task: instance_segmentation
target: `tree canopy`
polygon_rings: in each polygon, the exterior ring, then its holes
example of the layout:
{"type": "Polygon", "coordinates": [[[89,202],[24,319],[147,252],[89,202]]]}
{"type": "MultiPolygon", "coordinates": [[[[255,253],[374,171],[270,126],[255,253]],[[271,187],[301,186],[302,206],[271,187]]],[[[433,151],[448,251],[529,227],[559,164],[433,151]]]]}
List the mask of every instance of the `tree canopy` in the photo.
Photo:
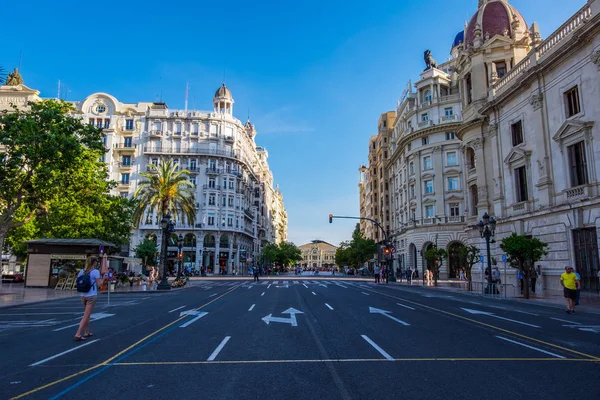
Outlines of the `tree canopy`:
{"type": "Polygon", "coordinates": [[[120,245],[129,242],[133,204],[130,200],[109,195],[115,183],[108,181],[106,165],[99,160],[105,151],[102,139],[102,131],[70,115],[74,110],[71,105],[62,101],[47,100],[39,102],[30,102],[24,110],[15,108],[0,112],[0,151],[2,158],[0,165],[0,243],[4,243],[15,255],[24,256],[26,249],[22,241],[42,237],[67,238],[98,238],[120,245]]]}
{"type": "Polygon", "coordinates": [[[302,258],[301,250],[293,243],[289,242],[282,242],[277,245],[273,243],[268,243],[263,247],[261,255],[263,260],[268,263],[273,263],[281,267],[287,267],[303,259],[302,258]]]}
{"type": "Polygon", "coordinates": [[[459,250],[459,255],[460,265],[464,267],[466,276],[468,283],[468,290],[471,290],[472,274],[472,269],[475,264],[479,261],[480,250],[476,247],[472,245],[462,246],[459,250]]]}
{"type": "Polygon", "coordinates": [[[352,236],[352,240],[343,242],[336,251],[335,258],[335,263],[340,266],[350,266],[354,268],[359,268],[377,253],[377,244],[372,240],[364,238],[360,229],[360,224],[357,224],[352,236]]]}
{"type": "Polygon", "coordinates": [[[435,285],[437,286],[437,282],[439,274],[439,270],[442,264],[442,261],[448,257],[448,254],[446,250],[442,248],[438,248],[437,246],[433,245],[423,254],[424,258],[428,261],[428,266],[430,270],[432,270],[434,278],[435,285]]]}
{"type": "Polygon", "coordinates": [[[536,238],[523,235],[518,235],[513,232],[512,234],[501,241],[500,248],[507,254],[507,261],[510,266],[519,270],[523,278],[523,293],[525,298],[529,299],[529,282],[531,271],[535,263],[542,259],[547,253],[546,248],[548,244],[543,242],[536,238]]]}
{"type": "Polygon", "coordinates": [[[155,256],[158,251],[158,247],[155,241],[146,238],[134,248],[134,250],[136,257],[141,258],[143,266],[148,265],[155,266],[155,256]]]}

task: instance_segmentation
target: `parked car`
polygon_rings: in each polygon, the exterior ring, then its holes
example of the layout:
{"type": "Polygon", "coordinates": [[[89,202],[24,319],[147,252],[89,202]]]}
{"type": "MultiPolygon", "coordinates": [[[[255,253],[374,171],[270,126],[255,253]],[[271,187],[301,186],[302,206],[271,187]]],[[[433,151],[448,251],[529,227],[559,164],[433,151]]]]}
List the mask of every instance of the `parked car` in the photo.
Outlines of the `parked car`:
{"type": "Polygon", "coordinates": [[[20,283],[24,282],[24,277],[23,273],[15,273],[13,274],[2,274],[2,283],[20,283]]]}

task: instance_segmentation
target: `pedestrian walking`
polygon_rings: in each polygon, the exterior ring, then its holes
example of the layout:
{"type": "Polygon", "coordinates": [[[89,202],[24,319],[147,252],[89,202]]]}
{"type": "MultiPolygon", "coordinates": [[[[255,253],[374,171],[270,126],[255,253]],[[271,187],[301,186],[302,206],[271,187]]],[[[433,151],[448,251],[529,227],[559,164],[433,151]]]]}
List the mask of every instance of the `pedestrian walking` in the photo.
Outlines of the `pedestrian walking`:
{"type": "Polygon", "coordinates": [[[461,269],[459,272],[459,280],[461,281],[465,280],[465,275],[463,270],[461,269]]]}
{"type": "Polygon", "coordinates": [[[519,281],[520,285],[520,293],[523,294],[523,278],[522,274],[520,270],[518,270],[517,277],[519,281]]]}
{"type": "Polygon", "coordinates": [[[400,281],[398,282],[402,282],[402,272],[399,266],[398,268],[397,266],[396,271],[396,278],[400,281]]]}
{"type": "Polygon", "coordinates": [[[74,337],[74,341],[83,341],[94,335],[89,330],[90,317],[96,303],[98,287],[109,279],[106,277],[102,278],[97,268],[98,266],[98,258],[90,256],[86,260],[85,267],[79,273],[77,277],[76,284],[77,291],[80,293],[81,298],[84,309],[84,313],[80,322],[76,333],[74,337]]]}
{"type": "Polygon", "coordinates": [[[258,282],[259,280],[259,267],[254,267],[253,270],[253,280],[254,282],[258,282]]]}
{"type": "Polygon", "coordinates": [[[575,274],[573,269],[570,265],[565,267],[565,272],[561,275],[560,280],[561,286],[563,286],[564,296],[566,300],[567,308],[566,312],[569,314],[575,313],[574,306],[575,306],[576,294],[577,290],[580,286],[579,280],[575,274]]]}
{"type": "Polygon", "coordinates": [[[389,267],[386,266],[383,272],[384,279],[386,284],[389,284],[389,280],[390,272],[389,267]]]}
{"type": "Polygon", "coordinates": [[[374,268],[375,283],[378,284],[380,283],[380,268],[377,264],[374,268]]]}
{"type": "Polygon", "coordinates": [[[535,268],[532,266],[530,270],[530,283],[531,291],[534,295],[536,292],[536,283],[538,276],[538,274],[535,268]]]}
{"type": "Polygon", "coordinates": [[[412,271],[410,267],[407,268],[406,274],[407,284],[412,285],[412,271]]]}

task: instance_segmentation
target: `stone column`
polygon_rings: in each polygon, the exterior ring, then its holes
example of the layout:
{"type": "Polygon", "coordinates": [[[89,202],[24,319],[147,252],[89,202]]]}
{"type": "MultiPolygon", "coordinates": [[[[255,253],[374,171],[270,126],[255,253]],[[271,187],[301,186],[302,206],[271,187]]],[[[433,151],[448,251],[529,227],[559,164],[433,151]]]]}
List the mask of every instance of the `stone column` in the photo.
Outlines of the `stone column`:
{"type": "Polygon", "coordinates": [[[434,210],[436,216],[445,214],[445,210],[443,209],[444,203],[444,176],[443,172],[444,168],[442,146],[436,146],[433,148],[432,161],[434,169],[434,189],[435,194],[436,202],[434,210]]]}
{"type": "Polygon", "coordinates": [[[213,273],[218,275],[220,272],[219,258],[220,246],[220,234],[215,234],[215,254],[213,262],[213,273]]]}

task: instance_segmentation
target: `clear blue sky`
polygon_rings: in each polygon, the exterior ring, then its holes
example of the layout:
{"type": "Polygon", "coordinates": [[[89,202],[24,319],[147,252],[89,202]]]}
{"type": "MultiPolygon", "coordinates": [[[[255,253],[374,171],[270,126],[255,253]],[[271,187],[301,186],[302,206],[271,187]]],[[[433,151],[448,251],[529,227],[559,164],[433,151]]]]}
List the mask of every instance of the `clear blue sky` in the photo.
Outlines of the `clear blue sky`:
{"type": "MultiPolygon", "coordinates": [[[[305,0],[301,1],[160,1],[85,2],[69,0],[60,1],[6,1],[2,7],[4,36],[0,64],[9,70],[17,65],[22,50],[22,73],[26,85],[40,90],[43,97],[56,97],[58,79],[68,87],[68,100],[79,100],[94,92],[109,92],[123,102],[154,101],[161,95],[171,108],[183,108],[186,82],[190,83],[190,106],[205,110],[212,108],[212,96],[224,78],[235,99],[234,114],[244,122],[249,115],[258,130],[257,143],[268,148],[270,166],[282,190],[289,217],[289,238],[298,245],[317,238],[336,244],[350,238],[355,222],[343,219],[328,223],[328,214],[359,215],[358,167],[367,161],[368,137],[375,132],[379,113],[393,109],[408,79],[415,79],[424,68],[423,51],[429,48],[438,62],[446,61],[454,37],[476,10],[478,0],[376,1],[305,0]]],[[[522,13],[529,25],[537,20],[544,38],[584,4],[586,0],[512,0],[512,4],[522,13]]]]}

